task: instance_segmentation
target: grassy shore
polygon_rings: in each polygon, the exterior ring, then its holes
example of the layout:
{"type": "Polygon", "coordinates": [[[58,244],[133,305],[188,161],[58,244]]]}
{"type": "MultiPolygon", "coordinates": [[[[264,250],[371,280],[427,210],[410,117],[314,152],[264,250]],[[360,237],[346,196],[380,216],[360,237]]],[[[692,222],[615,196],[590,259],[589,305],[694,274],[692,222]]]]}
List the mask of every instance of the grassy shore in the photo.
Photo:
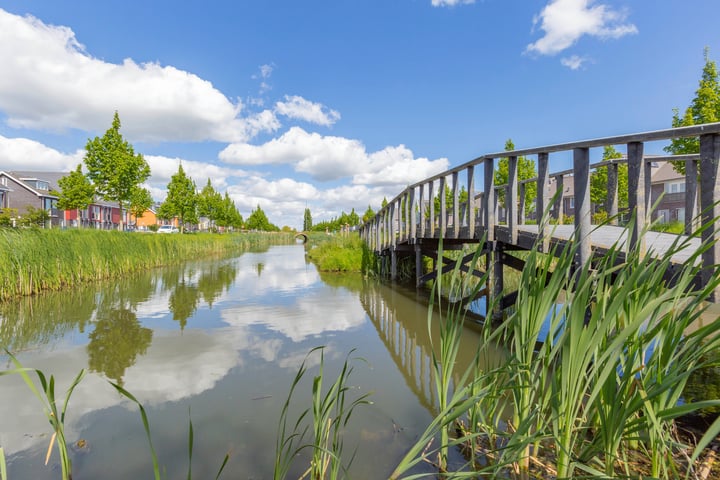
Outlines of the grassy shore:
{"type": "Polygon", "coordinates": [[[367,248],[357,234],[331,236],[324,234],[312,234],[309,239],[308,257],[317,267],[320,271],[329,272],[361,272],[363,269],[363,249],[367,248]]]}
{"type": "Polygon", "coordinates": [[[146,269],[199,257],[243,251],[255,246],[271,243],[284,244],[294,242],[292,234],[274,233],[165,235],[79,229],[66,230],[22,229],[0,229],[0,277],[4,280],[0,285],[0,301],[6,301],[15,297],[35,294],[48,290],[57,290],[91,281],[117,277],[146,269]]]}

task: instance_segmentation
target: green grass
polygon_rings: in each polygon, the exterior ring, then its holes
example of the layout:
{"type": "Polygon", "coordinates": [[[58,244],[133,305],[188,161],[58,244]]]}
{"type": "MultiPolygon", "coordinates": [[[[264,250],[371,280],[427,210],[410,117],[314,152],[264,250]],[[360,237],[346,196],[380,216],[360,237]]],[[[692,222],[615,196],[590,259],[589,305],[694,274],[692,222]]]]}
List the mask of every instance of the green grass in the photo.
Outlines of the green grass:
{"type": "Polygon", "coordinates": [[[345,236],[332,236],[324,235],[318,239],[315,235],[311,236],[307,256],[317,266],[320,271],[331,272],[361,272],[363,269],[363,252],[364,244],[357,234],[352,234],[345,236]]]}
{"type": "Polygon", "coordinates": [[[48,290],[57,290],[95,280],[114,278],[155,267],[200,257],[242,251],[258,245],[270,243],[293,243],[292,234],[230,234],[164,235],[81,229],[64,230],[26,229],[0,229],[0,277],[3,281],[0,285],[0,302],[20,296],[31,295],[48,290]]]}

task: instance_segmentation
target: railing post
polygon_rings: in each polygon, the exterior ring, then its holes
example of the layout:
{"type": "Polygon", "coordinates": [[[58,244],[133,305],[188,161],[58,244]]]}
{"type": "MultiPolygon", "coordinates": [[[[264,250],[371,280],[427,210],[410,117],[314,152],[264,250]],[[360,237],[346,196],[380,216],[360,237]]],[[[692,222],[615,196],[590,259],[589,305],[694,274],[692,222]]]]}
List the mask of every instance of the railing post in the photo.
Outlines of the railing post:
{"type": "Polygon", "coordinates": [[[424,239],[425,236],[426,229],[425,225],[426,219],[424,198],[425,184],[421,184],[419,187],[419,195],[420,217],[420,223],[419,236],[424,239]]]}
{"type": "Polygon", "coordinates": [[[495,240],[495,229],[494,229],[496,221],[495,215],[496,211],[496,200],[494,180],[494,158],[484,158],[484,192],[483,201],[484,217],[486,232],[486,237],[487,241],[491,242],[495,240]]]}
{"type": "Polygon", "coordinates": [[[554,213],[553,215],[558,224],[563,225],[564,209],[564,175],[559,175],[555,177],[556,187],[555,207],[553,211],[554,213]]]}
{"type": "Polygon", "coordinates": [[[518,181],[517,168],[518,160],[517,156],[511,156],[508,160],[508,186],[505,201],[507,212],[507,220],[510,236],[510,243],[516,246],[517,242],[518,231],[517,224],[517,205],[516,203],[518,195],[518,181]]]}
{"type": "Polygon", "coordinates": [[[474,166],[470,165],[467,169],[468,201],[468,207],[466,210],[467,214],[468,232],[468,237],[473,239],[475,235],[475,204],[474,181],[474,166]]]}
{"type": "Polygon", "coordinates": [[[523,182],[519,184],[519,191],[518,214],[518,225],[525,225],[525,218],[526,214],[525,209],[526,184],[527,183],[523,182]]]}
{"type": "Polygon", "coordinates": [[[685,191],[685,234],[690,235],[699,227],[698,222],[697,202],[698,182],[698,161],[694,159],[685,159],[685,182],[686,186],[685,191]]]}
{"type": "Polygon", "coordinates": [[[545,152],[538,153],[538,176],[536,193],[537,197],[536,202],[536,215],[538,222],[539,243],[542,247],[541,251],[547,253],[549,249],[549,242],[547,224],[546,210],[549,206],[549,154],[545,152]]]}
{"type": "Polygon", "coordinates": [[[618,223],[617,219],[618,211],[618,163],[612,163],[607,166],[607,181],[606,210],[610,225],[617,225],[618,223]]]}
{"type": "Polygon", "coordinates": [[[646,253],[646,247],[643,232],[647,224],[648,216],[649,192],[646,192],[646,173],[645,162],[643,158],[643,144],[640,142],[632,142],[627,145],[628,161],[628,187],[629,191],[628,200],[630,211],[634,218],[632,226],[630,225],[632,232],[630,239],[630,248],[638,248],[642,258],[646,253]]]}
{"type": "Polygon", "coordinates": [[[459,211],[459,193],[458,186],[459,172],[454,172],[452,176],[453,188],[452,187],[453,205],[453,238],[458,238],[460,230],[459,211]]]}
{"type": "Polygon", "coordinates": [[[404,207],[403,211],[404,213],[404,239],[407,240],[409,239],[411,227],[410,228],[411,219],[410,215],[411,205],[410,206],[411,200],[411,196],[409,191],[406,191],[405,195],[403,195],[404,207]]]}
{"type": "Polygon", "coordinates": [[[417,238],[417,220],[416,211],[417,209],[416,188],[412,187],[410,191],[410,211],[408,219],[408,222],[410,222],[410,237],[414,243],[417,238]]]}
{"type": "Polygon", "coordinates": [[[447,205],[445,192],[446,184],[446,177],[444,176],[440,178],[439,192],[440,206],[440,222],[439,226],[440,230],[440,238],[445,239],[446,235],[447,225],[447,210],[446,212],[447,205]]]}
{"type": "MultiPolygon", "coordinates": [[[[707,249],[702,253],[702,260],[701,281],[703,285],[707,285],[715,274],[717,266],[720,262],[720,243],[718,239],[720,235],[720,177],[719,173],[720,167],[720,135],[716,134],[700,135],[700,202],[703,230],[701,234],[703,243],[711,243],[707,249]]],[[[717,302],[720,298],[720,292],[717,288],[710,296],[710,301],[717,302]]]]}
{"type": "Polygon", "coordinates": [[[435,214],[434,191],[434,181],[429,183],[429,195],[428,199],[429,203],[429,209],[430,231],[430,237],[434,239],[435,233],[435,214]]]}
{"type": "Polygon", "coordinates": [[[591,228],[590,203],[590,185],[589,148],[575,148],[573,151],[573,174],[575,206],[574,213],[574,222],[576,239],[579,243],[578,256],[578,265],[583,266],[590,262],[591,254],[590,232],[591,228]]]}

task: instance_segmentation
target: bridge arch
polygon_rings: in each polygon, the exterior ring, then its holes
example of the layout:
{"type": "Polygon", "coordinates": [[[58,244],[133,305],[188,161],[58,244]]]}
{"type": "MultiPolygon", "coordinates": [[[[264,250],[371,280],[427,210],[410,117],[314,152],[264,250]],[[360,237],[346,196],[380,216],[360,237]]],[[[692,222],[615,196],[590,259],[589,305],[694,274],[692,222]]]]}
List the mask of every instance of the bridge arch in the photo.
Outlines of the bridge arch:
{"type": "Polygon", "coordinates": [[[302,239],[302,243],[304,244],[308,242],[308,235],[304,232],[299,232],[301,233],[296,233],[294,236],[295,239],[302,239]]]}

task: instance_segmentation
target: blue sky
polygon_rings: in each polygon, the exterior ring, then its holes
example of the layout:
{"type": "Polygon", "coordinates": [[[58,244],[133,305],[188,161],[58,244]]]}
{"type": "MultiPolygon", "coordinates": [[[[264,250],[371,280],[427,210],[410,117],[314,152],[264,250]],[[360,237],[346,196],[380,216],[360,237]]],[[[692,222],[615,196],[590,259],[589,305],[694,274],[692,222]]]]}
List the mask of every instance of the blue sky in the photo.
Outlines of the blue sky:
{"type": "Polygon", "coordinates": [[[509,137],[521,148],[670,127],[673,107],[684,109],[695,94],[703,65],[703,49],[709,46],[711,59],[720,59],[720,1],[711,0],[363,0],[121,1],[0,0],[0,170],[71,170],[81,162],[87,140],[109,129],[114,111],[120,114],[123,135],[146,157],[153,173],[147,185],[158,202],[164,198],[166,185],[180,162],[200,188],[210,179],[217,190],[230,193],[244,217],[259,204],[274,224],[300,228],[306,205],[317,222],[354,209],[360,212],[398,194],[406,185],[489,152],[500,151],[509,137]]]}

